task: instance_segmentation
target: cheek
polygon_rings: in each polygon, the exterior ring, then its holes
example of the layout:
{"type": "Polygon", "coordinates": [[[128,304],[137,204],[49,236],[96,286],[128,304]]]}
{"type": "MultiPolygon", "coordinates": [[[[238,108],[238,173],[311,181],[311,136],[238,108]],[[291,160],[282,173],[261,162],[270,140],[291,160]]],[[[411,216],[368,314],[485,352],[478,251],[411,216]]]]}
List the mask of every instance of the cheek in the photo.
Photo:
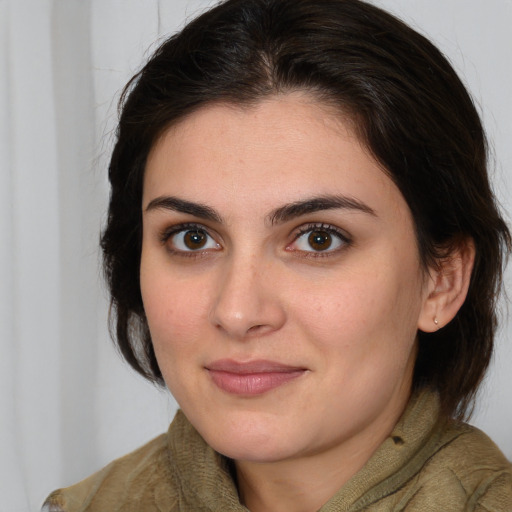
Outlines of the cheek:
{"type": "Polygon", "coordinates": [[[180,286],[179,280],[162,278],[162,274],[142,277],[141,271],[141,288],[144,306],[149,327],[156,358],[167,386],[177,401],[183,403],[192,399],[188,394],[188,389],[198,389],[197,375],[189,370],[196,367],[199,360],[201,342],[205,337],[204,328],[204,306],[202,302],[203,295],[195,292],[193,287],[187,286],[180,286]]]}
{"type": "Polygon", "coordinates": [[[420,286],[415,268],[410,264],[411,272],[406,269],[408,261],[402,266],[387,268],[382,265],[365,265],[363,271],[346,272],[319,286],[311,286],[296,291],[293,305],[294,315],[308,333],[310,339],[315,340],[322,349],[341,351],[348,355],[347,349],[356,357],[367,358],[373,353],[377,356],[387,346],[391,345],[399,347],[406,351],[414,344],[417,319],[421,305],[421,298],[418,290],[420,286]],[[372,268],[379,269],[372,272],[372,268]],[[404,272],[399,272],[402,267],[404,272]]]}
{"type": "Polygon", "coordinates": [[[161,272],[151,270],[147,271],[141,265],[141,291],[145,311],[157,357],[159,353],[166,352],[170,353],[184,349],[191,344],[194,338],[199,338],[198,327],[203,324],[205,315],[205,293],[198,293],[191,282],[181,283],[180,280],[161,272]]]}

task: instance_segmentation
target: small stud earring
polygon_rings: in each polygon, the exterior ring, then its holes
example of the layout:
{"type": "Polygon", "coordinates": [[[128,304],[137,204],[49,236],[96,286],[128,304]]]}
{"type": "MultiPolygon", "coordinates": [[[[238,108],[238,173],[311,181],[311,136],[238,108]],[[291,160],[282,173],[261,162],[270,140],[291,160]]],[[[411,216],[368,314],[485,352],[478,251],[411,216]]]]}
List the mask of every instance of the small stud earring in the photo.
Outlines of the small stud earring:
{"type": "Polygon", "coordinates": [[[437,317],[434,317],[434,322],[436,326],[439,324],[437,317]]]}

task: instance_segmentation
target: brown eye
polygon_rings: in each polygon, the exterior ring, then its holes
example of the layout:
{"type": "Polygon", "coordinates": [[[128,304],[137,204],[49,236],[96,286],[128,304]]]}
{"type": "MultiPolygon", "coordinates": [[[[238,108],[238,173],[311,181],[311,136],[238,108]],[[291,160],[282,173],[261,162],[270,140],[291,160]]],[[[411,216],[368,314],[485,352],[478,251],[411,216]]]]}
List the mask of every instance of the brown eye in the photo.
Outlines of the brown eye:
{"type": "Polygon", "coordinates": [[[168,237],[166,242],[174,252],[190,253],[195,251],[200,252],[210,250],[219,250],[221,247],[209,233],[204,229],[192,227],[186,227],[177,230],[168,237]]]}
{"type": "Polygon", "coordinates": [[[292,244],[288,246],[288,250],[297,251],[304,253],[317,254],[321,253],[330,254],[349,246],[351,243],[350,239],[338,227],[327,225],[310,225],[302,228],[292,244]]]}
{"type": "Polygon", "coordinates": [[[311,248],[316,251],[324,251],[330,248],[332,244],[332,236],[329,232],[321,230],[314,230],[309,234],[308,238],[308,242],[311,248]]]}
{"type": "Polygon", "coordinates": [[[203,248],[206,244],[207,240],[207,235],[203,231],[197,230],[192,231],[188,231],[184,233],[183,242],[187,248],[192,249],[190,250],[195,250],[203,248]]]}

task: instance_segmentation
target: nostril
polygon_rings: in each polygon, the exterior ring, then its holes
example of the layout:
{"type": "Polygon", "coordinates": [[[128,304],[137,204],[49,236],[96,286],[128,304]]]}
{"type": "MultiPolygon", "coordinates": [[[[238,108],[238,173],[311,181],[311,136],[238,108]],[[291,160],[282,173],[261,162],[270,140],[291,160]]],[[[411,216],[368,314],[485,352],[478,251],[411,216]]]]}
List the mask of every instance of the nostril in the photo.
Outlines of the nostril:
{"type": "Polygon", "coordinates": [[[247,332],[249,333],[262,330],[265,326],[263,325],[256,325],[251,327],[250,327],[247,332]]]}
{"type": "Polygon", "coordinates": [[[243,339],[247,337],[263,336],[281,328],[285,321],[285,310],[279,298],[275,293],[255,284],[240,282],[242,271],[238,271],[234,276],[228,276],[219,287],[217,294],[213,299],[209,313],[209,321],[217,331],[238,339],[243,339]]]}

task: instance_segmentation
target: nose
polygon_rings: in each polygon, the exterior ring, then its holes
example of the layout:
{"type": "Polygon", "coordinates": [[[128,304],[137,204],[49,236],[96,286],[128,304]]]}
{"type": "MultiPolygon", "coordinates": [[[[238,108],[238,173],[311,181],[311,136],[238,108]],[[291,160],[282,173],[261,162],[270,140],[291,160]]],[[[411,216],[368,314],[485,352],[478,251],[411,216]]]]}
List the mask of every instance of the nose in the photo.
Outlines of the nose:
{"type": "Polygon", "coordinates": [[[256,261],[256,257],[248,257],[228,264],[219,279],[219,283],[211,311],[210,320],[216,328],[222,331],[230,337],[241,340],[249,337],[266,335],[280,329],[286,321],[286,315],[284,305],[280,297],[279,280],[271,264],[261,261],[256,261]]]}

